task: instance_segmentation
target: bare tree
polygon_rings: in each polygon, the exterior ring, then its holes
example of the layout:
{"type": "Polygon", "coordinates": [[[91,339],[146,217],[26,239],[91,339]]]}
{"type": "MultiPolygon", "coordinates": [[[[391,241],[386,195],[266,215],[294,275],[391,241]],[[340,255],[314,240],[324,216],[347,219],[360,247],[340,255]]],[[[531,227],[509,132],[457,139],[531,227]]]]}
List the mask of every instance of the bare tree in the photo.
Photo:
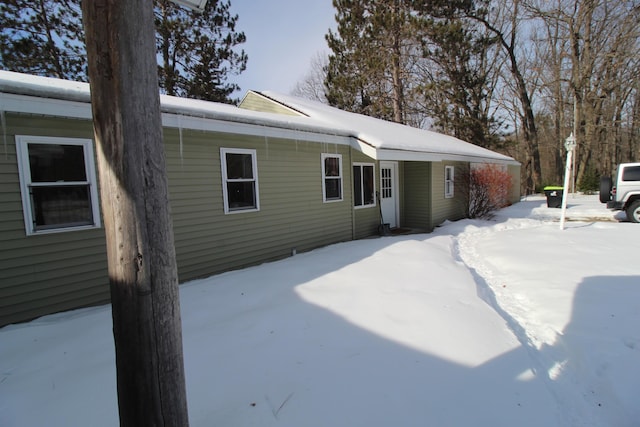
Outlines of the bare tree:
{"type": "MultiPolygon", "coordinates": [[[[572,111],[568,107],[571,97],[568,91],[569,81],[565,74],[565,70],[568,66],[568,44],[563,27],[558,20],[548,19],[529,3],[527,7],[536,20],[530,24],[532,28],[532,35],[531,39],[535,55],[534,63],[540,74],[539,101],[537,116],[541,159],[541,167],[543,174],[543,182],[554,183],[561,183],[564,171],[564,156],[566,151],[561,141],[571,132],[571,121],[572,111]]],[[[564,0],[556,0],[557,6],[564,0]]]]}
{"type": "Polygon", "coordinates": [[[563,136],[573,131],[578,140],[577,182],[582,182],[590,172],[608,173],[616,163],[624,159],[631,160],[626,146],[637,138],[630,129],[630,121],[624,119],[632,116],[632,106],[637,95],[639,57],[638,53],[640,36],[640,6],[634,2],[625,2],[606,0],[578,0],[571,2],[559,0],[553,3],[540,0],[528,0],[527,8],[546,30],[548,49],[539,52],[538,60],[541,68],[553,71],[545,75],[545,86],[552,95],[547,105],[553,112],[557,152],[560,156],[565,153],[562,145],[563,136]]]}
{"type": "Polygon", "coordinates": [[[326,72],[328,64],[328,55],[323,52],[317,52],[310,62],[310,69],[304,78],[298,82],[292,91],[293,95],[303,98],[327,103],[326,93],[326,89],[324,84],[326,76],[326,72]]]}
{"type": "Polygon", "coordinates": [[[467,16],[482,23],[496,38],[506,57],[510,76],[514,84],[514,93],[520,104],[520,116],[523,140],[525,145],[524,155],[525,175],[524,183],[526,193],[534,192],[541,181],[541,169],[536,122],[533,103],[531,95],[532,91],[531,84],[525,77],[525,56],[519,47],[524,43],[521,31],[522,23],[526,21],[521,8],[521,0],[497,0],[488,8],[478,8],[467,16]]]}

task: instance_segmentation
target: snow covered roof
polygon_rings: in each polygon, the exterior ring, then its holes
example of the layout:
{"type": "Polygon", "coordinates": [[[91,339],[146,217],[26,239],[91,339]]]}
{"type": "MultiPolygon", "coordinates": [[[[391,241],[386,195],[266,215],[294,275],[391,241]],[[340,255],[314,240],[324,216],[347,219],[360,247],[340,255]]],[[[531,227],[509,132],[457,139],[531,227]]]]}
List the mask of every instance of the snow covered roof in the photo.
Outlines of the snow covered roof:
{"type": "MultiPolygon", "coordinates": [[[[226,132],[242,134],[307,140],[352,145],[352,136],[345,131],[341,131],[327,123],[306,117],[286,116],[273,113],[245,110],[232,105],[165,95],[160,95],[163,126],[169,127],[226,132]]],[[[24,74],[0,70],[0,111],[9,111],[50,115],[64,117],[91,119],[90,86],[86,83],[24,74]]]]}
{"type": "MultiPolygon", "coordinates": [[[[264,92],[253,92],[300,113],[296,116],[249,110],[227,104],[161,95],[160,100],[164,126],[178,128],[205,130],[272,137],[271,136],[351,145],[375,160],[434,161],[452,160],[519,164],[512,158],[449,136],[340,110],[322,103],[268,91],[264,92]]],[[[0,70],[0,111],[12,111],[91,119],[90,89],[87,83],[30,75],[0,70]]]]}
{"type": "Polygon", "coordinates": [[[257,93],[309,117],[351,132],[358,140],[363,151],[372,157],[381,160],[431,160],[496,161],[502,163],[518,164],[513,158],[469,143],[454,137],[435,132],[408,126],[338,109],[319,102],[285,95],[269,91],[257,93]]]}

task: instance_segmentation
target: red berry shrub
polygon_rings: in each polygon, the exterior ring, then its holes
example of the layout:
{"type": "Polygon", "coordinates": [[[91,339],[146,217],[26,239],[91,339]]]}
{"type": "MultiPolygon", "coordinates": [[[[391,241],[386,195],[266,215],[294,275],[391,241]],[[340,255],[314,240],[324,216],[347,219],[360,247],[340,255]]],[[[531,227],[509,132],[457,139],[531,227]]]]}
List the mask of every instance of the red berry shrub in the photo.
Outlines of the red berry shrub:
{"type": "Polygon", "coordinates": [[[468,197],[469,218],[488,218],[492,217],[494,212],[499,209],[509,205],[509,196],[512,184],[512,178],[505,168],[499,165],[491,164],[487,164],[477,167],[473,167],[462,176],[460,184],[464,186],[468,197]]]}

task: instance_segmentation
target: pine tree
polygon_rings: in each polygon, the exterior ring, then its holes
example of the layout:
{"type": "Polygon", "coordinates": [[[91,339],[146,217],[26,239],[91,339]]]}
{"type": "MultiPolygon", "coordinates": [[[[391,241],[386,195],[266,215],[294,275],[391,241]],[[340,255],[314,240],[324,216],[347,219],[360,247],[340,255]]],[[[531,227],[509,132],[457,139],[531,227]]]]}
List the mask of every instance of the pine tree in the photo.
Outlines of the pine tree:
{"type": "Polygon", "coordinates": [[[87,77],[83,29],[81,21],[80,0],[4,0],[0,5],[0,67],[3,69],[32,74],[67,79],[85,81],[87,77]]]}
{"type": "Polygon", "coordinates": [[[356,0],[334,0],[333,5],[336,10],[337,34],[330,31],[325,38],[332,52],[329,58],[326,81],[327,91],[327,98],[330,104],[344,109],[398,122],[406,122],[406,109],[405,93],[410,83],[409,78],[411,59],[417,52],[416,28],[419,24],[412,13],[411,0],[382,0],[378,1],[356,0]]]}
{"type": "Polygon", "coordinates": [[[369,103],[368,89],[366,82],[365,58],[362,52],[364,43],[365,12],[364,1],[360,0],[334,0],[333,4],[337,11],[336,18],[338,25],[338,35],[330,30],[326,37],[327,42],[332,52],[329,57],[325,85],[327,89],[326,97],[330,105],[349,111],[366,114],[369,103]]]}
{"type": "MultiPolygon", "coordinates": [[[[239,89],[238,85],[226,81],[230,75],[239,74],[246,69],[247,57],[243,50],[236,52],[237,46],[247,41],[244,33],[236,31],[238,16],[230,14],[230,1],[209,0],[203,13],[191,12],[167,0],[155,0],[155,9],[156,40],[159,64],[158,70],[161,90],[172,95],[222,102],[232,102],[230,95],[239,89]]],[[[80,9],[80,0],[4,0],[0,5],[0,67],[4,69],[38,75],[74,80],[87,81],[86,55],[80,9]]]]}
{"type": "Polygon", "coordinates": [[[230,12],[230,1],[209,0],[203,13],[191,12],[177,6],[168,0],[157,0],[156,5],[156,22],[158,55],[161,61],[159,68],[160,86],[167,94],[221,102],[231,102],[230,95],[239,88],[236,84],[227,82],[228,75],[239,74],[245,70],[248,58],[244,51],[237,52],[233,49],[246,41],[245,33],[236,31],[237,15],[232,16],[230,12]]]}
{"type": "Polygon", "coordinates": [[[424,73],[420,89],[424,99],[423,104],[429,115],[433,118],[435,126],[459,138],[487,148],[497,144],[499,123],[494,117],[490,109],[491,95],[495,86],[495,69],[492,65],[491,51],[496,43],[495,39],[488,38],[461,19],[444,19],[430,18],[427,27],[429,42],[425,47],[425,58],[428,62],[429,73],[424,73]]]}
{"type": "Polygon", "coordinates": [[[330,31],[326,38],[331,51],[326,79],[327,97],[330,104],[344,109],[415,126],[423,126],[426,111],[421,104],[421,88],[427,62],[424,57],[432,16],[452,16],[458,9],[470,7],[470,0],[447,1],[443,0],[333,0],[336,11],[337,34],[330,31]]]}

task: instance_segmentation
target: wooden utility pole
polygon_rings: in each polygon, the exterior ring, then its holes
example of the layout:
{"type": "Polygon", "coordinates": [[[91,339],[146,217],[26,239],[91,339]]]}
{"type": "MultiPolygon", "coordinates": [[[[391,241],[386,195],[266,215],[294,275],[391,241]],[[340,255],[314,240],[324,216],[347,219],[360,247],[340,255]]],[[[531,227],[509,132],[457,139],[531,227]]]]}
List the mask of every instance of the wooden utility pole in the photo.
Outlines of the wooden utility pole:
{"type": "Polygon", "coordinates": [[[94,129],[97,147],[102,209],[106,234],[116,356],[118,401],[121,426],[188,426],[177,271],[164,156],[155,47],[153,2],[148,0],[82,0],[82,6],[89,70],[94,129]]]}

